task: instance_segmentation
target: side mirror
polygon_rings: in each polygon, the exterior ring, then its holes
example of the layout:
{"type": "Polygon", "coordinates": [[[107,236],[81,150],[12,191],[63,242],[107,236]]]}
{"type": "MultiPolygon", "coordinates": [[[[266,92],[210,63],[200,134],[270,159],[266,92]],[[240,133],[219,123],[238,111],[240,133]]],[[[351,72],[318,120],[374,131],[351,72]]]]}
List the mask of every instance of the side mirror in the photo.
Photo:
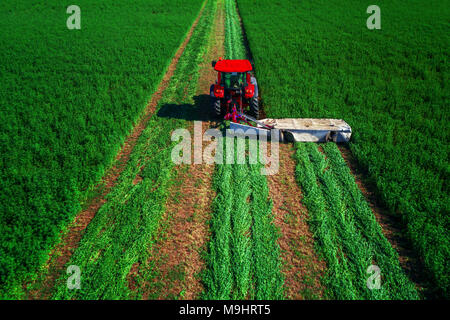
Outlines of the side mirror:
{"type": "Polygon", "coordinates": [[[212,63],[211,63],[213,68],[214,68],[217,62],[216,60],[213,60],[212,63]]]}

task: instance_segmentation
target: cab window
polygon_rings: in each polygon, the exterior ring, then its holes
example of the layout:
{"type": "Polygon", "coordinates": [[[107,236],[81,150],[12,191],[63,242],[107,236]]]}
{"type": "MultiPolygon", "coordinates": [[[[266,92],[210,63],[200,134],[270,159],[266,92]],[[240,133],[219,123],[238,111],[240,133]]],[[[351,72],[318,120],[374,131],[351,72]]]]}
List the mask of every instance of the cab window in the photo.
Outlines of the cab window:
{"type": "Polygon", "coordinates": [[[243,85],[246,85],[246,80],[245,73],[237,72],[232,72],[230,73],[226,72],[222,72],[221,77],[221,85],[222,85],[227,88],[238,88],[243,85]]]}

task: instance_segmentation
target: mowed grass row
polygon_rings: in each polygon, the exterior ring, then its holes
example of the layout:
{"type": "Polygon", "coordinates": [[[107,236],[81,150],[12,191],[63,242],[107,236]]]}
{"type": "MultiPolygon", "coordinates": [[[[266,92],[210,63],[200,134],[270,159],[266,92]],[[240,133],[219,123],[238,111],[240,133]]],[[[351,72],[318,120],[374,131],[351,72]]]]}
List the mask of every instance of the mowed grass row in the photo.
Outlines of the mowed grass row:
{"type": "MultiPolygon", "coordinates": [[[[213,203],[213,212],[210,224],[211,238],[208,245],[207,262],[207,267],[203,275],[203,281],[205,285],[204,299],[279,299],[283,298],[283,278],[281,272],[280,249],[277,243],[278,235],[278,230],[273,223],[272,204],[269,195],[266,177],[259,172],[263,165],[258,163],[250,164],[246,158],[246,164],[220,164],[216,165],[213,184],[217,195],[213,203]]],[[[228,142],[221,141],[225,151],[228,144],[235,144],[234,156],[237,161],[236,147],[240,143],[247,143],[239,138],[227,138],[228,142]]]]}
{"type": "Polygon", "coordinates": [[[59,233],[80,210],[80,203],[86,199],[92,186],[96,184],[110,165],[124,140],[154,91],[200,8],[201,0],[186,1],[175,0],[169,5],[163,0],[96,2],[82,0],[75,2],[81,9],[81,30],[68,30],[66,24],[68,3],[51,0],[43,3],[32,1],[1,1],[0,9],[0,120],[0,298],[17,298],[23,295],[22,282],[32,276],[48,258],[48,252],[58,239],[59,233]]]}
{"type": "MultiPolygon", "coordinates": [[[[277,243],[278,231],[273,223],[272,204],[269,197],[266,177],[261,175],[260,170],[262,165],[258,163],[252,164],[220,164],[216,165],[213,184],[217,195],[213,203],[213,212],[210,224],[211,239],[208,245],[207,262],[207,267],[203,275],[203,281],[206,287],[202,298],[209,299],[279,299],[283,297],[282,285],[283,279],[280,271],[279,248],[277,243]]],[[[245,59],[247,55],[243,44],[242,32],[234,0],[225,0],[225,43],[226,59],[245,59]]],[[[233,152],[236,161],[238,156],[236,152],[238,143],[246,143],[246,141],[235,141],[243,138],[229,138],[228,142],[221,141],[226,154],[227,143],[235,145],[233,152]]]]}
{"type": "Polygon", "coordinates": [[[342,118],[351,125],[353,132],[350,148],[361,169],[376,188],[378,197],[393,215],[402,218],[405,233],[426,267],[425,273],[433,280],[429,290],[443,297],[449,297],[450,279],[447,260],[450,255],[449,212],[450,203],[448,178],[450,171],[449,161],[450,117],[448,110],[449,91],[448,36],[448,23],[450,16],[448,1],[432,1],[426,3],[416,0],[405,3],[399,0],[376,2],[381,10],[381,30],[368,30],[366,26],[368,2],[359,0],[303,1],[287,0],[280,3],[269,0],[238,0],[239,8],[257,70],[266,116],[274,118],[289,117],[342,118]]]}
{"type": "Polygon", "coordinates": [[[380,227],[340,153],[336,145],[332,143],[322,145],[324,153],[320,151],[317,145],[309,143],[297,143],[295,157],[298,162],[296,169],[296,177],[302,188],[304,195],[303,201],[307,207],[310,215],[309,222],[316,241],[316,248],[326,261],[328,269],[323,281],[328,290],[327,294],[331,299],[418,299],[419,297],[414,285],[405,275],[399,264],[398,255],[384,236],[380,227]],[[368,288],[367,279],[372,275],[373,271],[367,272],[370,265],[379,266],[381,273],[381,288],[372,290],[368,288]]]}
{"type": "MultiPolygon", "coordinates": [[[[81,290],[71,290],[67,288],[65,269],[60,278],[53,296],[54,299],[128,299],[141,298],[146,284],[152,283],[153,279],[146,276],[156,275],[153,265],[149,263],[149,251],[155,240],[168,195],[168,189],[173,181],[173,164],[170,156],[175,142],[171,142],[171,132],[175,129],[186,127],[187,121],[177,117],[159,117],[156,113],[149,121],[132,152],[130,159],[117,184],[108,196],[107,201],[100,209],[88,227],[86,232],[68,264],[79,266],[81,271],[81,290]],[[130,289],[131,281],[128,276],[133,265],[138,265],[141,278],[133,279],[135,289],[130,289]],[[136,183],[137,175],[142,179],[136,183]]],[[[203,61],[213,24],[217,1],[208,0],[197,26],[178,63],[177,68],[157,108],[175,104],[184,105],[194,103],[193,98],[196,92],[199,73],[199,66],[203,61]]]]}

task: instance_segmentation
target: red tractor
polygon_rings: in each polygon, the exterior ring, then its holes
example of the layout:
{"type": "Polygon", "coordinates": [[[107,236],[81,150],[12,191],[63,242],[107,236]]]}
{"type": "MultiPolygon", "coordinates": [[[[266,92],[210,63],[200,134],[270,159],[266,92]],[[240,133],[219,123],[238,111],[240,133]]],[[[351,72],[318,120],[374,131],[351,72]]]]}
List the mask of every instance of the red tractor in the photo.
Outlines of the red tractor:
{"type": "Polygon", "coordinates": [[[213,61],[212,66],[218,73],[218,77],[216,83],[211,85],[210,92],[211,102],[214,114],[219,118],[231,113],[234,107],[241,114],[246,113],[258,120],[259,114],[258,89],[256,78],[250,73],[253,69],[249,60],[224,60],[220,58],[219,61],[213,61]]]}

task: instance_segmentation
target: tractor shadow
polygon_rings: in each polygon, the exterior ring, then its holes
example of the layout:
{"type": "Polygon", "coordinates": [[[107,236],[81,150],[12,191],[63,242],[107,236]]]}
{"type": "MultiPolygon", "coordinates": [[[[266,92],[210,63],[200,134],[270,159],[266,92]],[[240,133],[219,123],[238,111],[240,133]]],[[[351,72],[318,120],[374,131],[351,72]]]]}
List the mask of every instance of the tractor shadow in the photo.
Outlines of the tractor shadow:
{"type": "Polygon", "coordinates": [[[210,102],[210,96],[206,94],[193,96],[194,104],[165,104],[158,110],[157,115],[159,117],[166,118],[170,118],[181,119],[189,121],[202,121],[217,122],[221,120],[214,116],[213,113],[210,102]]]}
{"type": "MultiPolygon", "coordinates": [[[[201,121],[212,122],[214,127],[219,125],[223,120],[222,118],[217,118],[214,113],[210,101],[210,96],[207,94],[193,96],[194,104],[166,104],[161,107],[157,113],[157,117],[168,118],[181,119],[189,121],[201,121]]],[[[267,117],[264,110],[264,104],[261,98],[259,102],[260,106],[260,114],[259,119],[263,119],[267,117]]]]}

